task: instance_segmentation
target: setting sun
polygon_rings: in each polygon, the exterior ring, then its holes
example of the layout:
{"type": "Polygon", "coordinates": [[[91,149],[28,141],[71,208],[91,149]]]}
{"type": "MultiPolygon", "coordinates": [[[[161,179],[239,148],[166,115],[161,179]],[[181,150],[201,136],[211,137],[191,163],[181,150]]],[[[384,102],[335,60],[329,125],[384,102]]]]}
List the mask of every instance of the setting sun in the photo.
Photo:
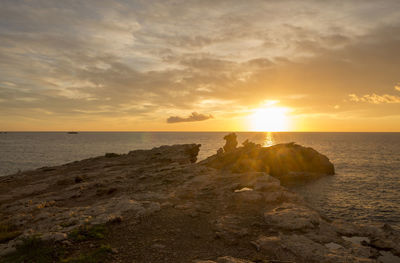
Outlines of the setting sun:
{"type": "Polygon", "coordinates": [[[264,108],[256,109],[252,115],[250,115],[251,127],[253,131],[286,131],[288,128],[288,119],[286,115],[287,109],[278,107],[270,107],[264,108]]]}

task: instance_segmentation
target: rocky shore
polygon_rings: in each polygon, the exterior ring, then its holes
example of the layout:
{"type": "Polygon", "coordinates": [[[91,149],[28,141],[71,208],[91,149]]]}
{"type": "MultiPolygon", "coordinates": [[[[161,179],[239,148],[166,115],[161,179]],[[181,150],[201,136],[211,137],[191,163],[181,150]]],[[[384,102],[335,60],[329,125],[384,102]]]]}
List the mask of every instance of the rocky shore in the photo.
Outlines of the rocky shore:
{"type": "Polygon", "coordinates": [[[0,178],[0,262],[193,262],[202,263],[291,262],[398,262],[400,254],[400,233],[388,225],[362,225],[354,223],[334,221],[324,217],[314,210],[299,196],[287,189],[284,185],[334,174],[334,167],[327,157],[310,148],[291,143],[265,148],[247,141],[241,147],[237,147],[236,135],[232,134],[225,137],[227,143],[216,154],[200,162],[195,162],[201,145],[193,144],[163,146],[149,150],[136,150],[122,155],[110,153],[103,156],[52,167],[46,167],[0,178]]]}

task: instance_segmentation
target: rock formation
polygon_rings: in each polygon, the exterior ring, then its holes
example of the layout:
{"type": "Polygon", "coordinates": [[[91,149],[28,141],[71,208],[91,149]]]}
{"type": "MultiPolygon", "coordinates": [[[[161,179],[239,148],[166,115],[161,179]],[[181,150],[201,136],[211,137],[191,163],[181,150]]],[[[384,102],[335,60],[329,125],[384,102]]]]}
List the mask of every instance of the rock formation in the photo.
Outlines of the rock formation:
{"type": "Polygon", "coordinates": [[[235,133],[231,133],[223,137],[226,142],[223,148],[225,153],[228,153],[234,151],[236,148],[238,143],[237,141],[237,137],[235,133]]]}
{"type": "Polygon", "coordinates": [[[302,180],[314,179],[324,175],[332,175],[335,173],[333,165],[326,156],[319,153],[315,150],[309,147],[304,147],[293,143],[279,144],[269,147],[264,147],[246,140],[242,147],[236,148],[231,141],[236,141],[236,135],[230,133],[229,137],[225,135],[229,151],[225,150],[223,154],[221,152],[208,158],[200,163],[221,170],[227,170],[238,173],[249,172],[264,172],[273,176],[279,179],[284,183],[302,180]]]}
{"type": "Polygon", "coordinates": [[[70,251],[84,250],[96,245],[98,241],[81,241],[71,238],[71,233],[85,226],[105,226],[108,231],[103,240],[113,248],[111,258],[103,259],[110,262],[183,262],[214,263],[285,262],[376,262],[384,251],[400,256],[400,232],[386,225],[382,226],[359,225],[326,219],[307,205],[303,199],[280,184],[279,178],[292,172],[300,173],[307,172],[333,174],[333,167],[326,157],[311,149],[292,144],[283,144],[265,148],[247,142],[243,147],[228,150],[201,163],[195,163],[200,144],[164,146],[148,150],[139,150],[121,155],[110,155],[88,159],[54,167],[46,167],[0,178],[0,221],[13,224],[18,231],[16,235],[0,243],[0,255],[12,253],[22,237],[37,235],[46,240],[51,240],[70,251]],[[354,242],[358,237],[364,237],[364,242],[354,242]]]}

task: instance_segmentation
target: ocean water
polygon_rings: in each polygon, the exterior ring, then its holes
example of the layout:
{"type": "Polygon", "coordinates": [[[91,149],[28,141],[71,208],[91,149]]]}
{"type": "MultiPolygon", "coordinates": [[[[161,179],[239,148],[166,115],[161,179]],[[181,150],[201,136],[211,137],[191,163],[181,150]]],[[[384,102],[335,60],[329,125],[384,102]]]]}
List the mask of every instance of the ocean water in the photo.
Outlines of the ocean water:
{"type": "MultiPolygon", "coordinates": [[[[305,197],[309,203],[327,217],[334,219],[342,219],[357,222],[386,222],[400,229],[400,133],[291,133],[238,133],[239,144],[246,139],[269,146],[277,143],[292,142],[311,147],[328,156],[335,166],[337,175],[322,178],[316,181],[291,188],[305,197]]],[[[82,132],[76,134],[68,134],[64,132],[10,132],[6,134],[0,134],[0,176],[17,172],[19,170],[26,170],[45,166],[56,165],[91,157],[102,155],[107,152],[126,153],[135,149],[149,149],[157,146],[169,144],[198,143],[202,144],[199,159],[203,159],[215,153],[217,149],[224,145],[223,136],[227,133],[207,132],[82,132]]]]}

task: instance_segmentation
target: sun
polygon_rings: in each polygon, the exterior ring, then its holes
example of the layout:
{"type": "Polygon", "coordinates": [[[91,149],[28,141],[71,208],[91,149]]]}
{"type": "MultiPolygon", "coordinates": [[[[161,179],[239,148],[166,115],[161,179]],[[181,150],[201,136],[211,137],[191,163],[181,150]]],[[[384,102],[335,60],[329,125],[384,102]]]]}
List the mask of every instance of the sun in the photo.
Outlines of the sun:
{"type": "Polygon", "coordinates": [[[253,131],[271,132],[282,131],[287,131],[288,127],[288,119],[286,115],[287,109],[279,107],[268,107],[266,108],[260,108],[255,110],[253,114],[250,115],[251,127],[253,131]]]}

